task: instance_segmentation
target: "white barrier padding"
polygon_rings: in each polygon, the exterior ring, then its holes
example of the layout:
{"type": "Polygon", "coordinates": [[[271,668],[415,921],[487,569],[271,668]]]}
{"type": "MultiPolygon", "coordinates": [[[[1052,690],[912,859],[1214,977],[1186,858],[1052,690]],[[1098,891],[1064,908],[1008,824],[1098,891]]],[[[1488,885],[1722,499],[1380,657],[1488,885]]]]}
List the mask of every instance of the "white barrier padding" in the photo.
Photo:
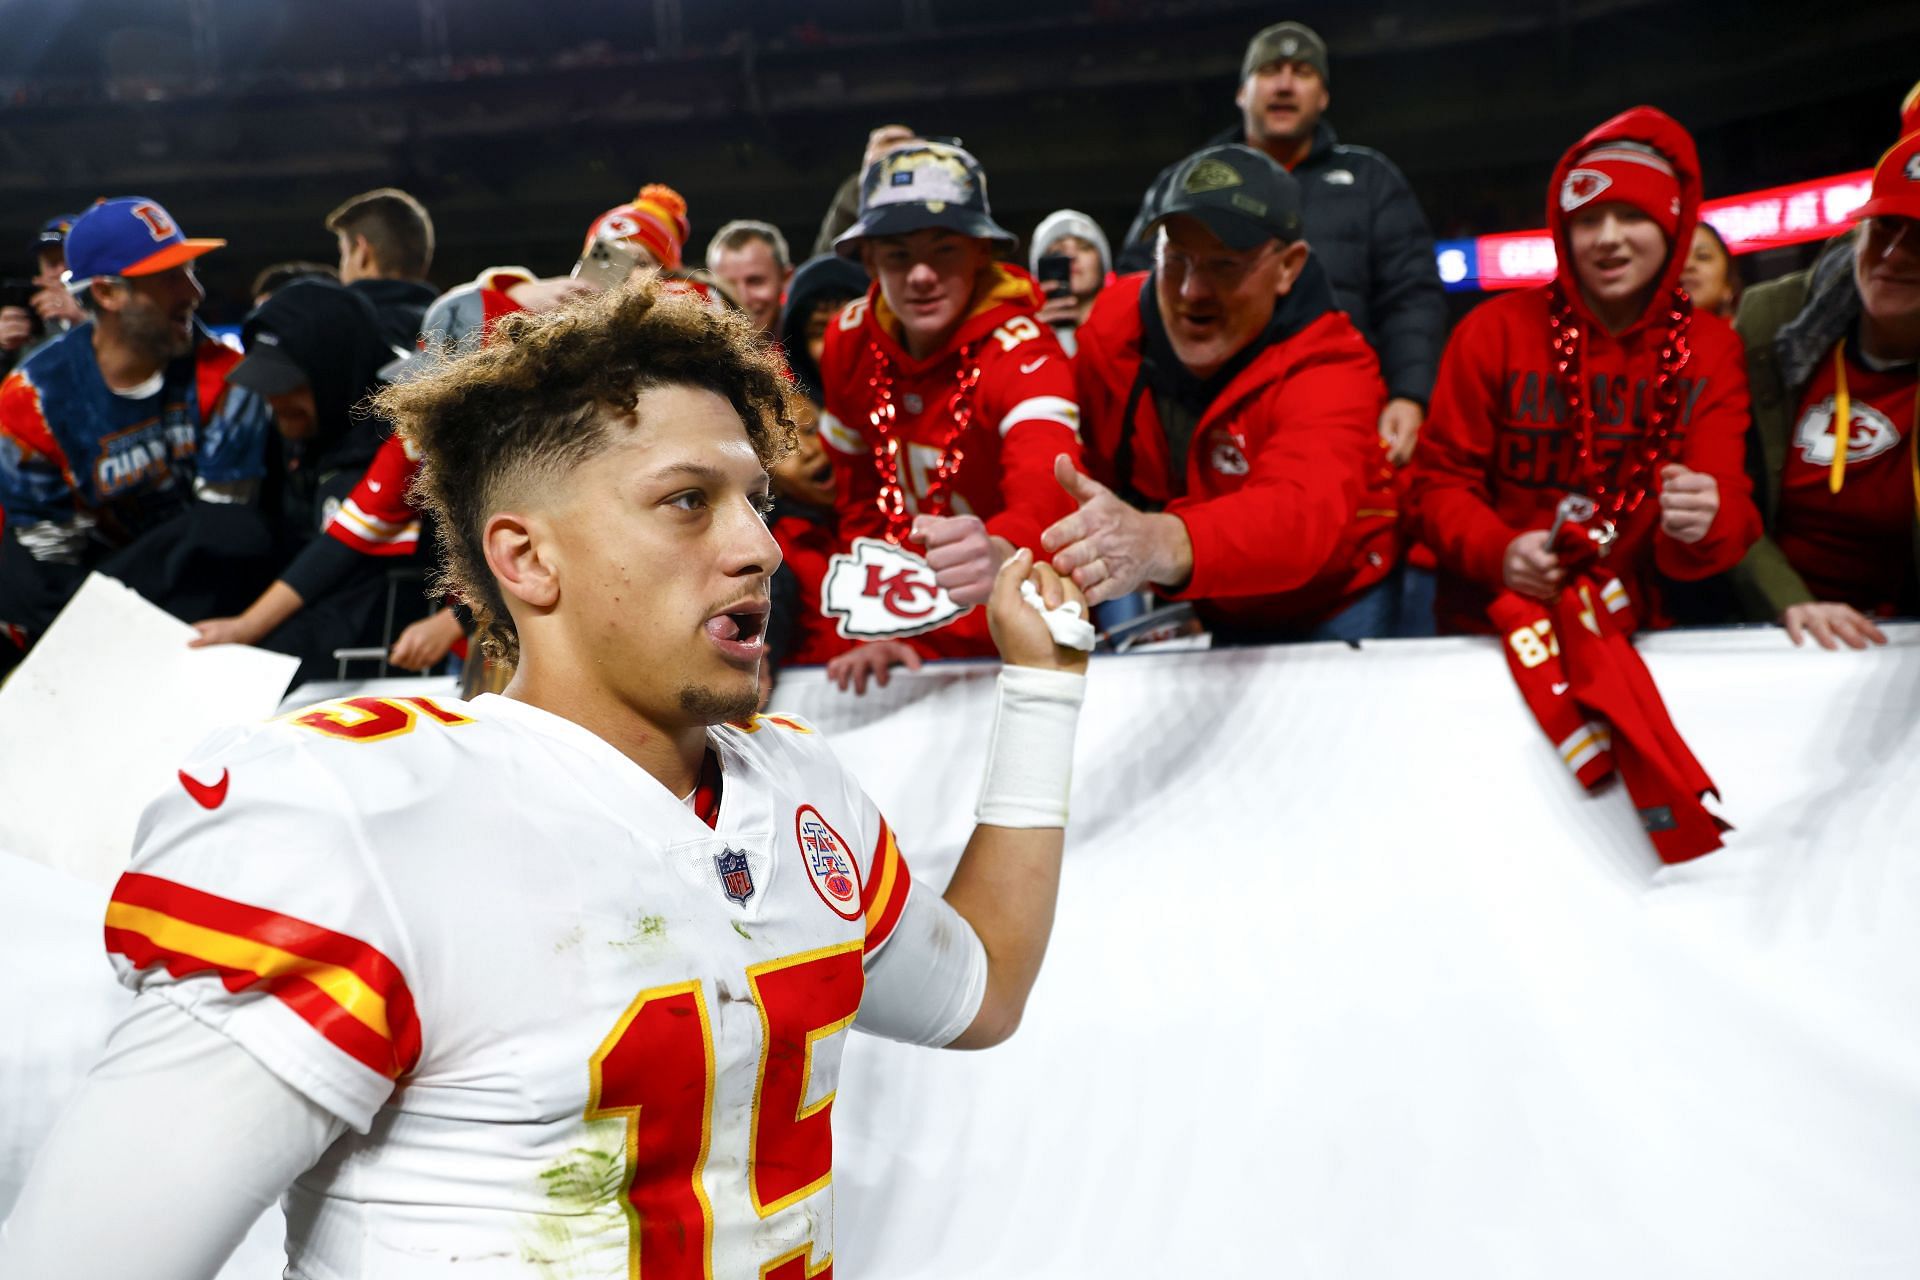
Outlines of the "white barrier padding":
{"type": "MultiPolygon", "coordinates": [[[[930,1052],[854,1036],[836,1105],[839,1274],[888,1277],[1269,1276],[1350,1278],[1911,1277],[1920,1272],[1920,627],[1897,627],[1890,647],[1862,653],[1793,649],[1779,630],[1652,636],[1640,646],[1680,729],[1723,791],[1728,847],[1687,865],[1660,865],[1618,786],[1592,797],[1579,788],[1526,710],[1492,641],[1453,640],[1094,660],[1076,756],[1066,879],[1047,966],[1015,1040],[987,1053],[930,1052]]],[[[784,678],[773,701],[821,727],[895,824],[921,892],[943,885],[964,841],[991,709],[992,671],[934,668],[858,700],[806,672],[784,678]]]]}
{"type": "Polygon", "coordinates": [[[188,649],[193,630],[113,579],[96,574],[89,578],[0,690],[0,848],[108,888],[127,864],[140,811],[171,782],[179,763],[199,741],[221,726],[269,718],[299,665],[296,658],[238,645],[188,649]]]}

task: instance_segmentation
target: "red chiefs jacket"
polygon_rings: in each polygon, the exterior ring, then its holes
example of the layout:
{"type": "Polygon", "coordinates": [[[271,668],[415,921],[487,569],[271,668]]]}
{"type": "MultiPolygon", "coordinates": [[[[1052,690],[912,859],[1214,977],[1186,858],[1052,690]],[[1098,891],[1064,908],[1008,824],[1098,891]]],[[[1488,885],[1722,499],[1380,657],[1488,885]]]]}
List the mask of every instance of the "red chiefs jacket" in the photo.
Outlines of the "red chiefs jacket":
{"type": "MultiPolygon", "coordinates": [[[[882,481],[872,454],[873,379],[883,362],[890,372],[896,415],[893,430],[905,445],[900,481],[908,512],[922,511],[953,419],[950,407],[964,364],[977,363],[980,377],[971,392],[972,418],[955,444],[962,454],[943,515],[978,515],[991,533],[1037,551],[1043,530],[1076,508],[1053,475],[1054,459],[1063,452],[1082,465],[1072,366],[1051,329],[1032,318],[1041,297],[1025,273],[1000,265],[984,295],[944,350],[917,361],[904,350],[878,285],[846,307],[829,327],[821,363],[824,402],[820,438],[835,453],[839,536],[844,547],[858,537],[885,538],[888,525],[877,504],[882,481]]],[[[982,608],[913,641],[926,652],[950,656],[994,653],[982,608]]]]}
{"type": "MultiPolygon", "coordinates": [[[[1115,488],[1130,486],[1141,499],[1181,518],[1192,541],[1194,573],[1182,589],[1158,594],[1191,601],[1211,624],[1280,634],[1306,629],[1334,614],[1392,570],[1396,513],[1390,468],[1377,426],[1385,392],[1374,353],[1343,313],[1324,303],[1299,327],[1269,344],[1215,396],[1196,426],[1187,461],[1184,491],[1176,494],[1168,479],[1168,444],[1151,394],[1143,384],[1150,274],[1125,276],[1102,293],[1078,335],[1076,378],[1092,475],[1115,488]],[[1115,474],[1131,405],[1132,475],[1115,474]]],[[[1312,285],[1304,272],[1295,289],[1312,285]]]]}
{"type": "MultiPolygon", "coordinates": [[[[1448,343],[1415,458],[1409,501],[1411,528],[1434,552],[1442,573],[1436,609],[1442,632],[1488,632],[1487,607],[1502,589],[1505,548],[1522,531],[1550,528],[1558,502],[1584,483],[1578,461],[1579,438],[1559,383],[1549,324],[1550,286],[1541,286],[1490,298],[1462,320],[1448,343]]],[[[1563,156],[1549,189],[1549,219],[1560,253],[1559,281],[1585,334],[1583,386],[1594,413],[1594,450],[1602,475],[1611,476],[1622,452],[1643,438],[1668,325],[1668,297],[1677,283],[1698,217],[1700,187],[1695,147],[1685,132],[1662,114],[1638,107],[1597,127],[1563,156]],[[1653,146],[1672,162],[1681,186],[1681,209],[1672,252],[1645,316],[1615,336],[1597,323],[1583,302],[1567,248],[1567,225],[1556,196],[1575,160],[1606,140],[1633,140],[1653,146]]],[[[1690,326],[1691,357],[1679,377],[1677,462],[1717,479],[1721,507],[1705,538],[1687,545],[1660,533],[1657,486],[1625,522],[1604,566],[1626,585],[1641,617],[1658,625],[1661,614],[1654,569],[1677,580],[1697,580],[1732,568],[1761,533],[1744,464],[1748,398],[1742,346],[1725,320],[1695,311],[1690,326]]]]}

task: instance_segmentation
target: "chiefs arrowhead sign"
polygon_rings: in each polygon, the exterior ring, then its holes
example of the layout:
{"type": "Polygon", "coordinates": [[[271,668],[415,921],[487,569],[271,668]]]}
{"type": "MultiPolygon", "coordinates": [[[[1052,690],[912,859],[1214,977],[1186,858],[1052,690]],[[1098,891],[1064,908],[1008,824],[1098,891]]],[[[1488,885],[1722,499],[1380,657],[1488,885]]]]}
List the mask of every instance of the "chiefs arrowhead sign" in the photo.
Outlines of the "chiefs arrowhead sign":
{"type": "Polygon", "coordinates": [[[821,612],[836,619],[839,634],[849,639],[870,640],[915,636],[944,625],[972,608],[957,604],[936,584],[934,573],[920,556],[882,540],[862,537],[854,540],[851,551],[832,557],[821,591],[821,612]]]}

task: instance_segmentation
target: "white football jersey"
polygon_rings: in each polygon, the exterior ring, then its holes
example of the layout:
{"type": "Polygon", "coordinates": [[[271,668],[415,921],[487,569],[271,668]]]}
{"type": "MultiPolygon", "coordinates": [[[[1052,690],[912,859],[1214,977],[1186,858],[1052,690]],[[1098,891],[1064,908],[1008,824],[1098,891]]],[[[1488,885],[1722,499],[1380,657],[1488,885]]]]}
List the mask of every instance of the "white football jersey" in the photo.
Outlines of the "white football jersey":
{"type": "Polygon", "coordinates": [[[866,966],[888,940],[910,897],[910,874],[882,817],[811,729],[784,716],[709,731],[723,782],[713,827],[610,744],[573,722],[490,694],[473,701],[362,697],[318,706],[209,740],[143,818],[133,862],[108,907],[107,944],[124,983],[162,995],[224,1034],[351,1128],[288,1193],[290,1275],[321,1280],[359,1276],[820,1277],[830,1261],[833,1224],[831,1114],[844,1036],[860,1007],[866,966]]]}

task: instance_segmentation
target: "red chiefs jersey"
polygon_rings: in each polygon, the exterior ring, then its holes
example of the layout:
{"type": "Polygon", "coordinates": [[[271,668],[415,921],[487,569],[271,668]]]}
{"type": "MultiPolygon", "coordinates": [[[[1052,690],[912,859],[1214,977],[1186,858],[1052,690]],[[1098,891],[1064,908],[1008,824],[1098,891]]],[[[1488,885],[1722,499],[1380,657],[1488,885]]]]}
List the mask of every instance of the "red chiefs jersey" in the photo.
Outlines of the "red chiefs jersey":
{"type": "Polygon", "coordinates": [[[830,559],[840,546],[833,524],[790,513],[776,518],[770,528],[782,551],[784,565],[793,572],[798,584],[798,605],[791,647],[785,658],[786,665],[822,665],[851,647],[853,643],[838,634],[832,620],[820,610],[821,586],[830,559]]]}
{"type": "Polygon", "coordinates": [[[1847,351],[1846,376],[1850,402],[1847,455],[1840,493],[1831,492],[1830,478],[1835,442],[1834,422],[1837,377],[1831,353],[1821,361],[1802,399],[1783,468],[1774,540],[1818,600],[1845,602],[1865,612],[1889,615],[1915,603],[1908,599],[1915,576],[1912,530],[1915,514],[1915,465],[1916,381],[1913,365],[1876,372],[1847,351]]]}
{"type": "Polygon", "coordinates": [[[420,520],[407,498],[409,486],[419,468],[419,455],[402,437],[390,436],[383,440],[366,472],[325,525],[324,533],[358,552],[375,556],[401,556],[414,554],[419,544],[420,520]]]}
{"type": "MultiPolygon", "coordinates": [[[[1041,296],[1025,274],[1000,264],[989,290],[944,349],[923,361],[909,356],[896,335],[898,327],[876,285],[844,309],[828,331],[821,367],[825,405],[820,426],[822,441],[835,452],[841,546],[858,537],[885,538],[888,525],[877,504],[882,482],[873,457],[874,379],[884,366],[892,379],[895,435],[906,445],[899,481],[908,512],[922,513],[953,422],[951,403],[965,367],[977,363],[980,374],[971,394],[972,417],[955,444],[963,458],[938,515],[979,515],[991,533],[1038,552],[1041,532],[1076,508],[1052,474],[1055,456],[1066,452],[1080,467],[1079,413],[1071,364],[1050,328],[1033,318],[1041,296]]],[[[989,654],[994,651],[981,608],[916,642],[940,655],[989,654]]]]}

